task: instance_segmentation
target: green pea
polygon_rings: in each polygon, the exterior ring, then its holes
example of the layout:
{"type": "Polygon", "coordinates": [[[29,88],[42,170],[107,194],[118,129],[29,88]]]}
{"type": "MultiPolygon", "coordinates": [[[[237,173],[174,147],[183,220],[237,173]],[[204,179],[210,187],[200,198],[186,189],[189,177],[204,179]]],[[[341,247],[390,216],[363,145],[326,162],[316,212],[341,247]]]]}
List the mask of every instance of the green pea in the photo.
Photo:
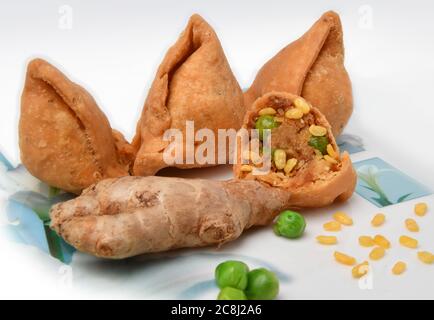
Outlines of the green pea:
{"type": "Polygon", "coordinates": [[[221,289],[227,287],[231,287],[237,289],[244,290],[247,285],[247,275],[249,271],[248,266],[244,263],[239,261],[235,261],[229,260],[218,265],[215,271],[215,278],[217,286],[221,289]]]}
{"type": "Polygon", "coordinates": [[[230,287],[226,287],[222,289],[221,290],[217,298],[217,300],[247,300],[247,298],[244,292],[241,290],[234,288],[230,287]]]}
{"type": "Polygon", "coordinates": [[[304,217],[298,213],[290,210],[286,210],[281,213],[278,218],[274,226],[274,231],[278,236],[282,236],[288,238],[299,238],[303,233],[306,227],[306,223],[304,217]]]}
{"type": "Polygon", "coordinates": [[[255,124],[255,128],[259,130],[259,137],[261,141],[263,138],[263,130],[266,129],[271,129],[276,128],[280,125],[279,124],[275,119],[274,116],[268,115],[262,115],[257,119],[255,124]]]}
{"type": "Polygon", "coordinates": [[[327,154],[327,146],[329,143],[329,139],[325,136],[317,137],[319,136],[311,136],[309,140],[308,145],[320,151],[323,155],[326,154],[327,154]]]}
{"type": "Polygon", "coordinates": [[[264,268],[261,268],[252,270],[248,274],[248,283],[247,287],[245,291],[247,298],[251,300],[271,300],[277,297],[279,290],[279,281],[276,275],[272,272],[264,268]]]}

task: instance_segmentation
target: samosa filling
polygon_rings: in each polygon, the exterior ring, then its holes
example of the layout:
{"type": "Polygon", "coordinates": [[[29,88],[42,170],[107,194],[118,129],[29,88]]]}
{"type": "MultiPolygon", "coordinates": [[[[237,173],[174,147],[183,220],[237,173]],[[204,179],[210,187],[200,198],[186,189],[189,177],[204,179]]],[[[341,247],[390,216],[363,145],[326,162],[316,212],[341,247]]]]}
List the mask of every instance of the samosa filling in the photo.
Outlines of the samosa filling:
{"type": "Polygon", "coordinates": [[[309,103],[301,98],[297,98],[290,104],[287,100],[285,104],[280,103],[261,109],[251,121],[251,127],[259,130],[259,155],[252,151],[242,156],[249,163],[241,166],[241,174],[243,178],[260,180],[274,186],[283,186],[293,188],[300,187],[318,180],[326,180],[329,175],[339,170],[340,158],[332,137],[328,130],[318,122],[309,103]],[[266,157],[263,140],[265,129],[271,129],[271,163],[271,170],[266,174],[254,174],[253,167],[263,167],[263,161],[266,157]]]}

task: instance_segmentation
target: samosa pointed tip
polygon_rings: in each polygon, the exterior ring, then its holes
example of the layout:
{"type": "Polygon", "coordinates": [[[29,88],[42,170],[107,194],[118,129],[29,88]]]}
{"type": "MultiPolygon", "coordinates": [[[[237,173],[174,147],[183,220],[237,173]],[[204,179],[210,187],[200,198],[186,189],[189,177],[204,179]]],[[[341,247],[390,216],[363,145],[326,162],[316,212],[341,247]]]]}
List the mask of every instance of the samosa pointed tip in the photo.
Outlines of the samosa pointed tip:
{"type": "Polygon", "coordinates": [[[28,72],[30,70],[34,70],[42,65],[48,64],[48,62],[40,58],[32,58],[28,63],[27,68],[28,72]]]}
{"type": "Polygon", "coordinates": [[[333,23],[334,24],[340,24],[340,17],[338,13],[332,10],[330,10],[326,12],[321,16],[320,20],[322,20],[333,23]]]}
{"type": "Polygon", "coordinates": [[[197,13],[195,13],[190,16],[189,21],[190,24],[207,23],[205,19],[199,14],[197,13]]]}

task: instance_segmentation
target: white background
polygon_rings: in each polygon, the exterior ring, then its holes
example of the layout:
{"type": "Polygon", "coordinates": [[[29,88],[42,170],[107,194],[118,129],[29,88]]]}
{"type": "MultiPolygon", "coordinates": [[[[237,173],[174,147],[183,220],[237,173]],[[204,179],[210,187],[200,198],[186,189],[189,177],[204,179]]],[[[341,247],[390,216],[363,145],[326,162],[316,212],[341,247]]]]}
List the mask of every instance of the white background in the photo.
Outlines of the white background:
{"type": "MultiPolygon", "coordinates": [[[[108,116],[113,127],[119,129],[131,140],[148,89],[158,65],[167,49],[176,39],[192,13],[199,13],[215,28],[234,72],[243,88],[248,87],[260,66],[281,48],[304,33],[323,12],[332,9],[339,13],[343,22],[346,48],[346,65],[353,82],[355,109],[348,131],[363,136],[367,149],[378,150],[387,155],[391,163],[430,187],[434,187],[433,160],[434,105],[432,99],[434,88],[434,6],[432,1],[298,1],[278,0],[256,1],[249,0],[235,1],[224,0],[214,1],[132,1],[65,1],[7,1],[1,0],[0,8],[0,150],[16,164],[20,163],[17,145],[17,126],[19,111],[19,99],[27,61],[34,57],[43,57],[56,65],[72,79],[88,89],[108,116]],[[72,25],[65,21],[65,10],[72,9],[72,25]]],[[[30,297],[63,296],[61,292],[53,294],[52,288],[58,280],[47,274],[46,267],[33,258],[31,250],[24,251],[8,243],[1,242],[0,249],[11,257],[0,263],[0,297],[30,297]]],[[[427,288],[425,297],[434,297],[434,293],[427,288]]],[[[425,276],[433,278],[432,268],[425,276]]],[[[313,299],[327,294],[312,294],[313,299]]],[[[306,294],[292,297],[310,297],[306,294]]]]}

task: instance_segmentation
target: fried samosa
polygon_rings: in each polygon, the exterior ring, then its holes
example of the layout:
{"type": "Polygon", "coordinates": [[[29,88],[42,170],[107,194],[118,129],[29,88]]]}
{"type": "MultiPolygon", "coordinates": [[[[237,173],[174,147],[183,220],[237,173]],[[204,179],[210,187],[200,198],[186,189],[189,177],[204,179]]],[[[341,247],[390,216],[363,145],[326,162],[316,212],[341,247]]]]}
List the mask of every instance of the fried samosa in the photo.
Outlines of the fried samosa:
{"type": "Polygon", "coordinates": [[[330,11],[325,13],[302,37],[285,47],[265,64],[258,73],[252,85],[244,94],[246,108],[251,106],[256,99],[268,92],[275,91],[287,92],[301,96],[307,100],[324,114],[331,126],[335,136],[339,136],[352,114],[353,104],[351,82],[344,65],[344,51],[342,26],[338,14],[330,11]]]}
{"type": "Polygon", "coordinates": [[[287,190],[291,195],[288,206],[296,208],[322,207],[337,201],[345,201],[353,194],[356,183],[356,174],[348,154],[345,152],[341,155],[330,126],[322,113],[303,98],[284,92],[271,92],[257,99],[250,110],[246,114],[243,126],[248,137],[247,142],[243,143],[240,134],[237,145],[237,162],[234,166],[234,174],[236,178],[261,181],[269,185],[287,190]],[[270,136],[266,137],[266,129],[270,130],[270,136]],[[260,132],[255,136],[256,131],[250,129],[256,129],[260,132]],[[266,167],[267,159],[270,166],[266,167]]]}
{"type": "MultiPolygon", "coordinates": [[[[184,140],[181,144],[184,154],[186,150],[186,121],[193,121],[195,131],[205,128],[209,129],[217,136],[217,129],[239,129],[245,112],[242,92],[232,72],[216,34],[209,24],[198,15],[193,15],[190,19],[186,28],[177,41],[168,51],[159,67],[144,106],[137,128],[137,132],[132,144],[137,153],[133,169],[134,175],[152,175],[164,167],[173,166],[180,168],[188,168],[208,166],[216,163],[210,163],[200,164],[194,160],[189,163],[167,164],[163,157],[163,153],[170,142],[162,138],[167,129],[177,129],[183,133],[184,140]]],[[[194,150],[199,146],[200,142],[189,146],[194,150]]]]}
{"type": "Polygon", "coordinates": [[[109,122],[92,97],[84,88],[72,82],[62,73],[46,61],[39,59],[34,59],[28,65],[25,83],[21,98],[21,111],[19,125],[19,143],[22,162],[31,174],[51,186],[77,194],[89,186],[103,179],[129,175],[129,168],[134,155],[134,151],[121,134],[111,129],[109,122]]]}

